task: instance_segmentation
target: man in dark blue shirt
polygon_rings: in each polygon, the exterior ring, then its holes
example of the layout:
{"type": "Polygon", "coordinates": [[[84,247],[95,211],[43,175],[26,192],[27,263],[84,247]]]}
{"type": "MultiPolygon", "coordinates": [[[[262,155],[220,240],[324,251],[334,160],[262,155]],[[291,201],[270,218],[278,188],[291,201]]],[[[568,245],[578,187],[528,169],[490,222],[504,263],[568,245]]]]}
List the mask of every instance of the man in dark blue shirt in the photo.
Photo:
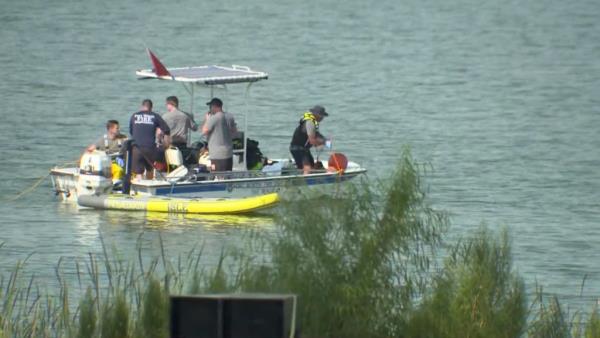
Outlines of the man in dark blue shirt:
{"type": "Polygon", "coordinates": [[[158,128],[165,136],[163,140],[168,147],[170,130],[166,123],[159,114],[152,112],[152,101],[148,99],[143,100],[141,110],[131,116],[129,127],[130,133],[134,142],[134,146],[132,152],[132,169],[135,174],[137,180],[142,179],[144,171],[146,171],[146,179],[153,179],[153,162],[157,160],[159,156],[159,150],[156,143],[156,136],[158,128]]]}

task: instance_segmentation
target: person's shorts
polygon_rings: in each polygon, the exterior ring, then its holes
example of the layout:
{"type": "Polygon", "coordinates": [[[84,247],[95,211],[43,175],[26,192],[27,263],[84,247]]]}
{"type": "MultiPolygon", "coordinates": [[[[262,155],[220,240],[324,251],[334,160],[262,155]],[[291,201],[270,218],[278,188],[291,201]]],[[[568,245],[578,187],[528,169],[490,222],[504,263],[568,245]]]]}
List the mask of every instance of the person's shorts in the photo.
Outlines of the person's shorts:
{"type": "Polygon", "coordinates": [[[231,171],[233,166],[233,157],[226,159],[211,159],[211,164],[213,168],[213,171],[219,171],[217,172],[226,171],[231,171]]]}
{"type": "Polygon", "coordinates": [[[157,148],[153,147],[139,147],[135,146],[132,150],[132,169],[133,173],[138,174],[142,174],[146,171],[150,171],[153,170],[153,163],[159,159],[159,152],[157,148]]]}
{"type": "Polygon", "coordinates": [[[183,149],[187,149],[187,143],[179,143],[173,142],[175,143],[171,143],[171,146],[175,147],[179,149],[181,152],[183,149]]]}
{"type": "Polygon", "coordinates": [[[293,157],[295,162],[298,169],[303,169],[304,165],[309,165],[314,168],[314,159],[309,149],[292,149],[290,151],[293,157]]]}

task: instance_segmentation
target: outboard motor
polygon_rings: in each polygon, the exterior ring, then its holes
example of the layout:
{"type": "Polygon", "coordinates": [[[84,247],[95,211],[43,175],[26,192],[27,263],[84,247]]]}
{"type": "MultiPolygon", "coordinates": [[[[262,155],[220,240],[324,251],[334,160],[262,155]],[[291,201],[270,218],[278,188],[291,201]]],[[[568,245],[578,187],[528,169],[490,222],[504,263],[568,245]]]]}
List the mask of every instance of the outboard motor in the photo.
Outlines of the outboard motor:
{"type": "Polygon", "coordinates": [[[77,191],[78,195],[86,195],[110,193],[113,185],[112,179],[111,166],[112,165],[110,157],[105,152],[99,151],[85,152],[80,161],[79,174],[77,185],[77,191]]]}

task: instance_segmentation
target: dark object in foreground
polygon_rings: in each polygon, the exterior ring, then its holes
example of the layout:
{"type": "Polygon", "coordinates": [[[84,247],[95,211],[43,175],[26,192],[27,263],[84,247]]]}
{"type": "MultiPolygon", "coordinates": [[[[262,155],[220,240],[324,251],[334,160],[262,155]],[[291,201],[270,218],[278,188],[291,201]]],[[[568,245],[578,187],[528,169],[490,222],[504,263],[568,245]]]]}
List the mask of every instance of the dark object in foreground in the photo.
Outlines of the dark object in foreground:
{"type": "Polygon", "coordinates": [[[294,295],[248,294],[217,294],[213,295],[185,296],[171,296],[171,312],[170,335],[173,338],[283,338],[294,337],[289,333],[295,330],[295,305],[296,299],[294,295]]]}

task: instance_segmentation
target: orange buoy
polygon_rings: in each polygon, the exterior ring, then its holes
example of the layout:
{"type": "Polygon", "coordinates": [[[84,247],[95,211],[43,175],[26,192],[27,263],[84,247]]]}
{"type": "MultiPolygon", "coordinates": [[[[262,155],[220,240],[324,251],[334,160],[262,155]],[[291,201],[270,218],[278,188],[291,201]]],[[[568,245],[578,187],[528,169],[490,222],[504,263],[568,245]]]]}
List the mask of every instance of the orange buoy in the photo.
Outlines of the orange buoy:
{"type": "Polygon", "coordinates": [[[340,153],[332,153],[329,158],[328,163],[328,170],[330,171],[341,172],[343,173],[347,167],[348,163],[347,157],[344,154],[340,153]]]}

